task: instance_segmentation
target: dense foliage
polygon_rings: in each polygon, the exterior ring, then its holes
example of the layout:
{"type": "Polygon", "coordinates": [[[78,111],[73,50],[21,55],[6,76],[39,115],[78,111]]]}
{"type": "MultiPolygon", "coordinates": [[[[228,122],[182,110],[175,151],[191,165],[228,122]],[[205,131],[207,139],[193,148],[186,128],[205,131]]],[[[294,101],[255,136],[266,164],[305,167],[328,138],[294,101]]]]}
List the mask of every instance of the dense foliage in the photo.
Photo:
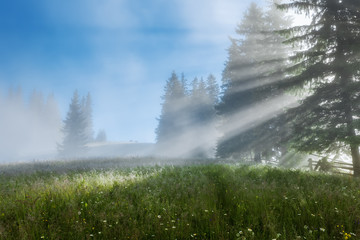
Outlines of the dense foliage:
{"type": "Polygon", "coordinates": [[[253,2],[246,12],[236,31],[239,36],[235,39],[231,39],[232,43],[228,51],[228,59],[223,74],[223,95],[217,109],[223,121],[222,128],[223,136],[219,141],[217,148],[217,157],[234,157],[238,156],[251,158],[257,162],[261,162],[261,159],[281,158],[287,151],[286,146],[283,141],[289,130],[284,122],[284,107],[291,103],[291,98],[285,96],[283,91],[274,84],[285,75],[277,73],[286,65],[289,48],[282,43],[286,39],[273,31],[289,27],[291,21],[273,5],[266,13],[253,2]]]}
{"type": "Polygon", "coordinates": [[[308,14],[312,20],[309,25],[291,28],[282,32],[291,36],[286,42],[302,46],[302,48],[292,56],[293,65],[287,69],[288,76],[281,81],[282,86],[294,89],[300,89],[305,93],[300,105],[288,111],[288,117],[293,124],[292,145],[296,150],[311,152],[332,152],[340,148],[345,148],[351,151],[355,175],[360,176],[360,164],[359,147],[360,139],[358,134],[360,129],[360,109],[359,105],[360,95],[360,71],[360,49],[359,45],[360,35],[359,25],[360,21],[360,2],[351,0],[302,0],[280,5],[281,9],[292,9],[301,13],[308,14]]]}

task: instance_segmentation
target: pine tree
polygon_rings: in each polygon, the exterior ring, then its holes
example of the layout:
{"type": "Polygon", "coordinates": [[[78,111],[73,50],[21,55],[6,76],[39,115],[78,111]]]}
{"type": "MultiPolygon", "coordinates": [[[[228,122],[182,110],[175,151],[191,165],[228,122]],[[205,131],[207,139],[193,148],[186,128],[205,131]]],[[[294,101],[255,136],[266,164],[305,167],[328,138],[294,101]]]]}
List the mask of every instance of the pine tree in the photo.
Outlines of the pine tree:
{"type": "Polygon", "coordinates": [[[157,143],[160,145],[162,144],[165,145],[174,141],[181,135],[185,128],[186,124],[186,116],[185,111],[187,102],[185,91],[185,87],[182,83],[178,78],[174,71],[171,76],[168,80],[165,87],[165,93],[163,97],[162,111],[159,120],[158,118],[159,123],[156,132],[157,143]]]}
{"type": "Polygon", "coordinates": [[[107,140],[107,136],[105,130],[101,129],[98,133],[95,140],[97,142],[106,142],[107,140]]]}
{"type": "Polygon", "coordinates": [[[288,116],[294,123],[294,133],[291,138],[293,147],[298,150],[308,152],[331,152],[341,148],[348,148],[351,152],[354,169],[354,175],[360,176],[359,136],[360,124],[360,107],[359,103],[360,77],[360,44],[360,33],[359,29],[360,21],[360,1],[348,0],[294,0],[289,3],[280,5],[280,9],[292,9],[298,12],[306,14],[312,18],[310,25],[295,27],[289,30],[283,30],[287,34],[293,34],[287,42],[300,45],[304,48],[293,56],[294,65],[287,69],[288,77],[281,82],[282,86],[294,89],[304,89],[306,93],[298,107],[293,108],[288,112],[288,116]]]}
{"type": "Polygon", "coordinates": [[[84,113],[86,128],[85,132],[86,138],[88,143],[94,141],[93,119],[92,100],[90,93],[89,92],[87,95],[87,96],[82,98],[81,104],[83,115],[84,113]]]}
{"type": "Polygon", "coordinates": [[[64,125],[62,130],[64,137],[62,144],[58,148],[60,154],[67,157],[72,156],[79,156],[83,155],[86,151],[87,136],[86,133],[87,126],[86,121],[79,98],[78,92],[75,91],[71,100],[71,104],[70,104],[66,119],[63,121],[64,125]]]}
{"type": "Polygon", "coordinates": [[[207,92],[205,80],[201,79],[195,78],[192,82],[192,87],[189,102],[187,109],[189,117],[189,123],[187,127],[188,134],[187,135],[189,139],[186,141],[195,141],[190,145],[189,152],[189,156],[194,157],[207,157],[209,154],[209,149],[207,141],[209,140],[209,123],[213,120],[211,114],[211,109],[213,106],[210,102],[210,98],[207,92]]]}
{"type": "Polygon", "coordinates": [[[216,79],[214,75],[210,74],[207,79],[206,85],[207,85],[206,89],[209,96],[211,102],[213,106],[217,105],[219,101],[219,95],[220,93],[219,86],[217,83],[216,79]]]}
{"type": "Polygon", "coordinates": [[[254,3],[252,3],[237,28],[238,39],[231,39],[231,46],[229,49],[229,56],[223,74],[223,94],[220,102],[217,107],[219,115],[222,117],[222,127],[223,135],[218,142],[217,151],[217,157],[244,157],[251,156],[255,162],[260,162],[263,157],[269,158],[277,152],[282,138],[278,136],[287,133],[281,130],[278,125],[282,120],[281,114],[284,103],[279,104],[272,99],[280,99],[284,100],[283,93],[274,83],[282,76],[277,72],[285,65],[287,54],[287,48],[281,43],[284,39],[273,31],[283,27],[288,20],[285,16],[274,12],[274,7],[265,13],[254,3]],[[270,105],[275,111],[268,111],[260,106],[270,105]],[[277,106],[273,106],[276,102],[277,106]]]}

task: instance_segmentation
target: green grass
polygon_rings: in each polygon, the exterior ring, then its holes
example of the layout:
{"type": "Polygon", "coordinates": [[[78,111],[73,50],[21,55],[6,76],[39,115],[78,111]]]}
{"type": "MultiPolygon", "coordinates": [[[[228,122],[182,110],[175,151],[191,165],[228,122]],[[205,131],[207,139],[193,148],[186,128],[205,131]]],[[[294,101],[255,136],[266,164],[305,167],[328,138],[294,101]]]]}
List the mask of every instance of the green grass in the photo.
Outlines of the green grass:
{"type": "Polygon", "coordinates": [[[56,171],[56,167],[47,171],[36,171],[28,165],[29,173],[22,171],[17,172],[8,167],[0,169],[0,239],[228,239],[356,239],[360,237],[360,180],[355,178],[264,167],[214,164],[208,165],[148,167],[83,170],[75,169],[56,171]]]}

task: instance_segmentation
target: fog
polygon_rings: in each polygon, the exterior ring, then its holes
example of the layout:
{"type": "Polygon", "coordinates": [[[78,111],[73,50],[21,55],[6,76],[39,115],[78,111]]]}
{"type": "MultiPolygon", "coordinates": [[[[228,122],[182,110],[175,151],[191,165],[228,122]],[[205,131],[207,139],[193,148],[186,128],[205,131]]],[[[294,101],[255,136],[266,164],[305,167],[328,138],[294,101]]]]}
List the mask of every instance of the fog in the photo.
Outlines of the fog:
{"type": "Polygon", "coordinates": [[[29,98],[25,99],[20,88],[14,90],[10,89],[8,93],[0,97],[0,162],[21,161],[31,160],[33,158],[46,158],[53,157],[56,153],[56,144],[61,138],[61,134],[60,130],[61,124],[61,119],[57,104],[53,95],[49,94],[46,98],[39,92],[33,91],[29,98]]]}
{"type": "MultiPolygon", "coordinates": [[[[223,93],[217,93],[215,100],[196,92],[189,82],[197,75],[208,74],[214,69],[218,86],[226,83],[226,77],[221,72],[226,61],[226,50],[232,42],[242,43],[248,54],[262,61],[240,62],[231,69],[232,74],[243,82],[232,89],[233,92],[240,92],[275,83],[282,78],[281,71],[286,53],[291,47],[271,45],[268,52],[254,44],[246,44],[241,37],[228,41],[229,35],[237,32],[236,25],[249,5],[232,0],[222,3],[215,1],[193,3],[192,1],[175,1],[180,11],[158,18],[158,0],[144,17],[133,9],[139,5],[126,1],[120,2],[108,1],[103,5],[91,0],[86,7],[82,8],[83,1],[78,1],[73,5],[61,2],[47,3],[38,11],[47,11],[37,20],[42,23],[46,20],[60,32],[49,34],[37,35],[38,21],[31,26],[28,36],[33,41],[18,43],[24,45],[24,53],[20,50],[14,51],[12,68],[20,70],[12,72],[0,71],[0,80],[9,82],[0,91],[0,163],[38,160],[84,158],[141,157],[145,156],[187,158],[214,158],[219,139],[230,138],[267,121],[296,103],[295,99],[284,94],[246,107],[233,114],[225,120],[216,114],[216,106],[223,93]],[[90,141],[82,142],[85,152],[62,155],[58,151],[66,137],[65,124],[71,101],[71,94],[77,88],[81,93],[89,91],[94,97],[92,105],[91,131],[96,133],[102,127],[111,138],[106,141],[95,141],[95,134],[90,141]],[[171,116],[164,121],[174,121],[160,142],[155,136],[157,131],[155,124],[160,124],[161,110],[165,105],[161,90],[170,71],[180,69],[189,73],[188,85],[184,87],[184,98],[171,103],[168,112],[171,116]],[[142,132],[146,140],[138,142],[128,139],[136,139],[142,132]],[[256,77],[270,72],[273,74],[266,76],[266,81],[256,77]],[[45,92],[29,90],[33,85],[45,92]],[[85,10],[78,13],[74,10],[80,8],[85,10]],[[204,13],[197,16],[199,9],[204,13]],[[10,82],[19,83],[18,87],[10,82]],[[8,88],[9,85],[17,88],[8,88]],[[172,21],[166,22],[166,18],[172,21]],[[79,31],[78,35],[73,32],[79,31]]],[[[252,39],[264,39],[264,33],[253,33],[252,39]]],[[[3,34],[11,39],[9,33],[3,34]]],[[[260,8],[264,6],[262,1],[260,8]]]]}

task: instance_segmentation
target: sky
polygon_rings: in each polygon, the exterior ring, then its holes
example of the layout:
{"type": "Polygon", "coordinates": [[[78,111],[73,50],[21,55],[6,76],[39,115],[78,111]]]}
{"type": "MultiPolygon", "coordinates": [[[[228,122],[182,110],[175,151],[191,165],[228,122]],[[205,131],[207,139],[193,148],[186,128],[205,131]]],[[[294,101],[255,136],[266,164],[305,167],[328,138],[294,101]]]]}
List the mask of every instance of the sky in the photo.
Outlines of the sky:
{"type": "MultiPolygon", "coordinates": [[[[247,0],[128,0],[3,0],[0,4],[0,94],[6,94],[9,88],[20,86],[27,97],[34,89],[46,94],[53,93],[59,104],[62,117],[65,118],[73,92],[77,89],[82,96],[90,92],[93,98],[94,130],[105,129],[109,141],[125,141],[154,142],[156,123],[161,111],[161,97],[164,93],[164,86],[172,71],[185,74],[189,82],[196,76],[205,78],[210,72],[220,81],[227,55],[226,49],[230,46],[229,36],[235,36],[236,25],[241,21],[242,15],[251,2],[247,0]]],[[[267,5],[265,1],[255,1],[260,5],[267,5]]]]}

